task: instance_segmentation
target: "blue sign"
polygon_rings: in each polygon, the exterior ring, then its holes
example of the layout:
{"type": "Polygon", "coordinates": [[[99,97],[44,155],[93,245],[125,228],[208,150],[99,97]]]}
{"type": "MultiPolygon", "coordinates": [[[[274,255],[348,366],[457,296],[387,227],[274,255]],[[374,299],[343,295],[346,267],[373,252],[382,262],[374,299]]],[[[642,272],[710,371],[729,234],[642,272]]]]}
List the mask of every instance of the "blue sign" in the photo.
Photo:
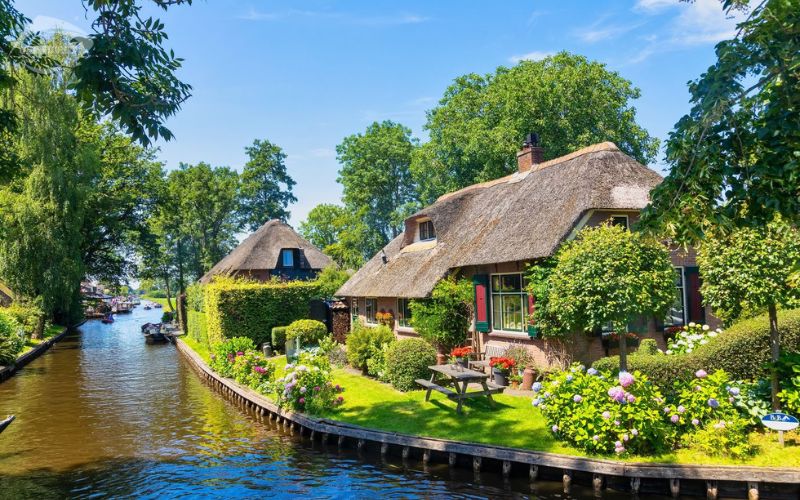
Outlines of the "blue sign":
{"type": "Polygon", "coordinates": [[[797,428],[800,423],[796,417],[783,413],[779,413],[775,412],[764,416],[761,420],[763,425],[769,429],[781,431],[788,431],[797,428]]]}

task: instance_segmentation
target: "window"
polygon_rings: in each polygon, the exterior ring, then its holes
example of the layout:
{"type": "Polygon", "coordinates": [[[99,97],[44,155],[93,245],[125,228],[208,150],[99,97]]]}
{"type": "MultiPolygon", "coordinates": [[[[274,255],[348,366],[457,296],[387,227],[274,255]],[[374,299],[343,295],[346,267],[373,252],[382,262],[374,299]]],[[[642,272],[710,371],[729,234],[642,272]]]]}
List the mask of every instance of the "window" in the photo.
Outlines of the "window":
{"type": "Polygon", "coordinates": [[[351,320],[353,325],[357,324],[360,320],[359,315],[360,315],[359,300],[357,297],[353,297],[351,305],[351,320]]]}
{"type": "Polygon", "coordinates": [[[411,327],[411,311],[409,306],[410,300],[406,298],[397,298],[397,316],[398,326],[403,327],[411,327]]]}
{"type": "Polygon", "coordinates": [[[372,324],[377,324],[376,318],[377,306],[377,299],[373,298],[366,298],[365,301],[365,312],[366,322],[372,324]]]}
{"type": "Polygon", "coordinates": [[[494,330],[523,332],[526,328],[527,322],[527,295],[524,288],[526,284],[521,272],[511,274],[496,274],[491,276],[492,321],[494,330]]]}
{"type": "Polygon", "coordinates": [[[420,241],[431,240],[436,238],[434,227],[432,221],[428,220],[419,223],[419,237],[420,241]]]}
{"type": "Polygon", "coordinates": [[[289,268],[294,267],[294,251],[291,249],[283,249],[281,253],[282,259],[282,267],[289,268]]]}
{"type": "Polygon", "coordinates": [[[620,226],[625,229],[629,229],[629,223],[627,215],[612,215],[610,219],[611,225],[620,226]]]}
{"type": "Polygon", "coordinates": [[[676,267],[675,270],[676,275],[675,280],[675,284],[677,291],[677,297],[675,303],[670,310],[664,322],[664,326],[683,326],[685,322],[686,299],[685,286],[682,267],[676,267]]]}

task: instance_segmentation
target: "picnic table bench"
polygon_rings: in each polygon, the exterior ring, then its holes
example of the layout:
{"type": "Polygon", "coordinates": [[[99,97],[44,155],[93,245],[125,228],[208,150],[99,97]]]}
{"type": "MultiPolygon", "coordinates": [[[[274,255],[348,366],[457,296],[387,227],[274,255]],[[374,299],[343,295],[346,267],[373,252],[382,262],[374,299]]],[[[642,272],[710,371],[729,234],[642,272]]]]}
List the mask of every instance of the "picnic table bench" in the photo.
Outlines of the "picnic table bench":
{"type": "Polygon", "coordinates": [[[427,389],[425,400],[429,401],[431,392],[435,390],[458,402],[456,411],[461,414],[463,402],[466,398],[481,397],[486,397],[492,406],[494,406],[493,394],[503,393],[505,387],[496,385],[487,381],[489,375],[470,369],[447,364],[428,366],[432,373],[430,380],[416,379],[416,383],[427,389]],[[469,383],[480,383],[483,390],[467,391],[469,383]],[[445,385],[452,385],[455,390],[445,387],[445,385]]]}
{"type": "Polygon", "coordinates": [[[469,367],[474,369],[484,371],[489,365],[490,359],[493,357],[500,357],[505,354],[507,347],[488,344],[484,344],[484,352],[479,354],[480,359],[476,360],[469,360],[469,367]]]}

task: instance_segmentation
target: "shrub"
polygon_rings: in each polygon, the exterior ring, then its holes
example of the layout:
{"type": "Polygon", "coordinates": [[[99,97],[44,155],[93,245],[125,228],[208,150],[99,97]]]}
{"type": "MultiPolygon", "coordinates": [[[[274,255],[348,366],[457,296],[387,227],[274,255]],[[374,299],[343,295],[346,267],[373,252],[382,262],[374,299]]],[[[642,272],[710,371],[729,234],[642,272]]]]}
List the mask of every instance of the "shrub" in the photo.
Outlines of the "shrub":
{"type": "MultiPolygon", "coordinates": [[[[690,353],[670,356],[633,354],[628,357],[628,369],[640,371],[648,375],[654,383],[663,387],[671,387],[673,382],[678,379],[685,380],[691,378],[693,373],[700,369],[711,371],[723,369],[735,380],[756,380],[769,377],[768,364],[770,360],[769,337],[769,322],[766,314],[731,325],[723,334],[710,339],[707,344],[698,347],[690,353]]],[[[800,309],[779,311],[779,324],[783,349],[788,352],[800,352],[800,309]]],[[[614,366],[618,366],[618,355],[601,359],[592,364],[596,369],[612,371],[614,366]]]]}
{"type": "Polygon", "coordinates": [[[417,338],[411,338],[398,341],[388,347],[386,354],[386,380],[399,390],[408,391],[416,388],[415,379],[420,378],[428,378],[430,374],[428,367],[436,363],[437,353],[435,348],[429,343],[423,339],[417,338]]]}
{"type": "Polygon", "coordinates": [[[707,427],[683,436],[682,441],[685,446],[690,446],[711,456],[726,456],[738,459],[744,458],[754,453],[755,448],[750,444],[746,420],[737,417],[726,421],[720,420],[707,427]]]}
{"type": "Polygon", "coordinates": [[[0,365],[8,365],[13,364],[16,360],[17,355],[22,349],[25,343],[23,327],[13,317],[0,311],[0,365]]]}
{"type": "Polygon", "coordinates": [[[658,388],[639,372],[620,374],[619,378],[612,377],[610,372],[599,372],[594,369],[585,370],[582,365],[575,365],[569,370],[549,375],[543,383],[535,383],[534,388],[538,396],[533,402],[542,412],[555,435],[583,450],[594,453],[644,453],[663,451],[674,441],[675,430],[669,428],[661,410],[664,400],[658,388]]]}
{"type": "Polygon", "coordinates": [[[517,368],[521,370],[534,363],[535,361],[532,353],[523,345],[513,345],[504,351],[504,357],[513,359],[517,368]]]}
{"type": "Polygon", "coordinates": [[[267,361],[263,355],[255,351],[240,351],[236,353],[231,369],[231,375],[238,383],[263,392],[268,390],[268,385],[275,370],[274,364],[267,361]]]}
{"type": "Polygon", "coordinates": [[[452,348],[465,343],[472,318],[473,285],[467,280],[457,280],[452,276],[439,281],[434,288],[429,299],[415,300],[410,303],[412,313],[411,324],[421,337],[439,348],[444,352],[449,352],[452,348]]]}
{"type": "Polygon", "coordinates": [[[189,309],[187,309],[187,332],[188,336],[203,345],[208,345],[208,340],[206,322],[206,316],[204,313],[189,309]]]}
{"type": "Polygon", "coordinates": [[[668,355],[685,354],[690,353],[702,345],[706,344],[713,338],[722,333],[722,329],[711,330],[708,325],[701,325],[691,322],[684,326],[676,333],[675,337],[668,342],[667,349],[664,353],[668,355]]]}
{"type": "Polygon", "coordinates": [[[784,410],[794,414],[800,413],[800,353],[784,353],[781,357],[777,367],[781,381],[781,390],[778,394],[779,399],[784,406],[784,410]]]}
{"type": "Polygon", "coordinates": [[[641,340],[639,347],[636,352],[638,354],[649,355],[653,355],[657,354],[659,350],[658,345],[655,339],[647,338],[641,340]]]}
{"type": "Polygon", "coordinates": [[[347,358],[345,346],[337,342],[333,337],[330,335],[320,341],[319,346],[320,351],[327,356],[331,365],[339,368],[344,367],[347,363],[347,358]]]}
{"type": "Polygon", "coordinates": [[[259,283],[249,283],[238,281],[221,279],[204,286],[204,303],[209,341],[213,343],[238,335],[245,335],[251,338],[256,345],[269,340],[273,327],[289,324],[296,320],[308,317],[310,300],[320,297],[320,290],[318,284],[312,281],[302,281],[259,283]]]}
{"type": "Polygon", "coordinates": [[[395,338],[394,334],[388,327],[381,325],[374,327],[369,327],[359,324],[353,326],[353,331],[347,336],[346,345],[348,362],[354,367],[362,370],[362,372],[367,373],[368,367],[368,360],[377,354],[382,348],[383,344],[387,344],[395,342],[395,338]]]}
{"type": "Polygon", "coordinates": [[[374,353],[372,357],[367,360],[367,374],[380,380],[387,381],[386,366],[386,356],[388,349],[393,343],[386,343],[381,346],[381,348],[374,353]]]}
{"type": "Polygon", "coordinates": [[[198,282],[186,286],[186,304],[187,310],[190,310],[198,312],[204,312],[204,294],[203,285],[198,282]]]}
{"type": "Polygon", "coordinates": [[[15,303],[7,307],[0,309],[1,312],[14,319],[23,329],[24,333],[28,338],[41,337],[45,324],[45,313],[41,308],[34,305],[22,305],[15,303]]]}
{"type": "Polygon", "coordinates": [[[279,406],[314,414],[323,413],[343,403],[342,390],[338,385],[334,386],[331,382],[331,368],[326,356],[316,353],[302,352],[296,364],[286,364],[285,369],[285,375],[275,380],[273,387],[273,392],[279,406]]]}
{"type": "Polygon", "coordinates": [[[228,377],[232,376],[232,372],[233,364],[238,353],[244,353],[255,350],[255,345],[251,339],[246,337],[234,337],[223,342],[218,343],[212,346],[211,362],[210,364],[211,368],[224,377],[228,377]]]}
{"type": "Polygon", "coordinates": [[[287,340],[296,339],[302,345],[316,345],[328,335],[327,328],[324,323],[316,320],[306,319],[301,319],[293,322],[286,327],[286,336],[287,340]]]}
{"type": "Polygon", "coordinates": [[[278,326],[272,328],[271,336],[273,349],[282,350],[285,348],[286,341],[287,339],[286,326],[278,326]]]}
{"type": "Polygon", "coordinates": [[[174,312],[168,311],[164,311],[162,315],[161,322],[164,323],[169,323],[173,321],[174,317],[174,312]]]}

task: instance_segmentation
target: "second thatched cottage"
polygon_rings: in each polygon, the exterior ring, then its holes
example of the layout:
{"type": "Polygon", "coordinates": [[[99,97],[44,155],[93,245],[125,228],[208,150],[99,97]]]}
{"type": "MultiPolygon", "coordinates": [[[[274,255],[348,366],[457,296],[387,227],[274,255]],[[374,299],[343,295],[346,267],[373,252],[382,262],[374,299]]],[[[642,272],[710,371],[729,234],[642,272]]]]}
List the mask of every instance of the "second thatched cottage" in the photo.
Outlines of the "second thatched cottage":
{"type": "MultiPolygon", "coordinates": [[[[648,204],[650,191],[662,181],[661,176],[620,151],[612,142],[600,143],[548,161],[543,161],[543,151],[535,134],[530,134],[518,155],[518,171],[511,175],[446,194],[405,221],[405,231],[393,240],[342,286],[337,295],[349,298],[353,320],[370,325],[378,323],[376,316],[381,311],[393,313],[395,333],[400,336],[415,335],[410,322],[409,300],[427,297],[440,279],[454,271],[472,280],[475,294],[473,327],[481,350],[488,344],[500,348],[516,343],[527,346],[540,364],[549,364],[564,356],[563,344],[538,338],[534,330],[529,331],[527,319],[530,304],[525,288],[524,276],[527,264],[552,255],[561,243],[574,237],[581,228],[608,222],[628,227],[636,222],[642,209],[648,204]]],[[[708,313],[703,306],[699,292],[700,281],[693,251],[685,252],[675,249],[672,253],[680,299],[665,320],[640,332],[655,338],[663,345],[662,330],[666,327],[706,321],[708,313]]],[[[599,338],[576,334],[566,353],[568,358],[589,362],[607,354],[599,338]]]]}

